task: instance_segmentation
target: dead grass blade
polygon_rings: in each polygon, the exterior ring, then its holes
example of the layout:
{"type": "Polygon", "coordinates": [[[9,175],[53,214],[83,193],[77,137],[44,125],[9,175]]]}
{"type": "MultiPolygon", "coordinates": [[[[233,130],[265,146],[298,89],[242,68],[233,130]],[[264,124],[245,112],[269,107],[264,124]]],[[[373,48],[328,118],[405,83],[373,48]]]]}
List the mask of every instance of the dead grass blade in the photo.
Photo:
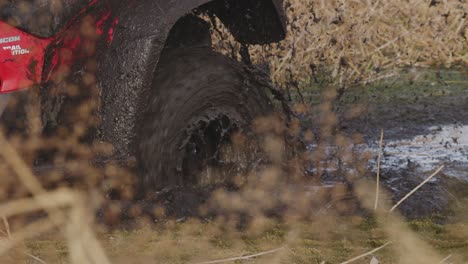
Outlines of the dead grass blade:
{"type": "MultiPolygon", "coordinates": [[[[6,229],[7,237],[10,241],[12,238],[9,223],[7,219],[8,218],[4,216],[2,217],[5,228],[6,229]]],[[[47,264],[47,263],[38,257],[35,256],[29,253],[25,252],[24,254],[29,257],[42,264],[47,264]]]]}
{"type": "Polygon", "coordinates": [[[100,243],[91,229],[87,219],[89,219],[84,202],[83,204],[84,199],[77,199],[76,205],[72,210],[70,220],[67,225],[66,231],[68,244],[70,251],[70,258],[72,263],[79,264],[84,263],[107,264],[111,263],[100,243]]]}
{"type": "Polygon", "coordinates": [[[380,169],[381,157],[383,144],[383,140],[384,132],[382,128],[381,130],[380,141],[379,145],[379,149],[377,163],[376,190],[376,195],[375,199],[374,210],[377,210],[379,197],[380,179],[380,169]]]}
{"type": "Polygon", "coordinates": [[[28,189],[32,194],[37,194],[44,193],[45,191],[42,186],[38,179],[34,176],[32,172],[25,163],[19,155],[17,151],[12,147],[5,137],[3,133],[0,133],[0,145],[2,146],[2,150],[0,154],[11,167],[13,171],[17,174],[21,181],[28,189]]]}
{"type": "Polygon", "coordinates": [[[4,224],[6,218],[16,215],[27,213],[44,209],[51,209],[68,206],[72,206],[75,202],[76,196],[71,190],[67,189],[60,189],[58,190],[38,195],[34,198],[25,198],[12,201],[0,205],[0,212],[2,212],[4,219],[4,224]]]}
{"type": "Polygon", "coordinates": [[[30,258],[35,260],[36,261],[42,264],[47,264],[47,263],[38,257],[28,253],[25,253],[26,256],[30,257],[30,258]]]}
{"type": "Polygon", "coordinates": [[[0,155],[18,176],[20,180],[33,195],[31,199],[24,199],[8,203],[0,207],[0,211],[6,216],[43,209],[48,212],[48,219],[34,222],[19,232],[14,234],[12,238],[0,245],[0,256],[22,241],[28,238],[33,237],[39,233],[48,231],[55,227],[60,227],[65,223],[67,218],[64,212],[57,207],[69,205],[72,207],[71,218],[68,222],[67,227],[67,237],[70,249],[70,257],[71,263],[77,264],[88,263],[111,264],[102,247],[92,231],[89,224],[85,221],[87,218],[84,202],[84,198],[73,192],[65,189],[50,193],[46,191],[16,150],[11,146],[2,133],[0,133],[0,144],[2,148],[0,155]]]}
{"type": "Polygon", "coordinates": [[[8,251],[10,250],[23,241],[32,238],[49,231],[57,227],[56,223],[61,224],[65,222],[65,217],[60,219],[55,219],[59,222],[53,222],[48,219],[39,220],[34,222],[23,228],[19,231],[12,234],[12,238],[7,240],[2,241],[0,244],[0,256],[4,255],[8,251]]]}
{"type": "MultiPolygon", "coordinates": [[[[7,236],[10,240],[11,238],[11,233],[9,223],[6,216],[5,215],[2,217],[4,225],[6,230],[7,236]]],[[[2,211],[1,209],[0,211],[2,211]]]]}
{"type": "Polygon", "coordinates": [[[393,242],[390,241],[383,245],[368,252],[351,259],[347,261],[340,263],[342,264],[346,264],[351,263],[362,258],[370,255],[384,248],[393,242]]]}
{"type": "MultiPolygon", "coordinates": [[[[39,181],[34,175],[31,170],[20,156],[18,152],[14,149],[5,137],[1,131],[0,134],[0,146],[2,146],[2,151],[0,151],[0,155],[17,175],[24,186],[33,194],[33,198],[36,199],[37,195],[46,193],[46,191],[42,185],[39,181]]],[[[50,209],[45,211],[47,211],[51,220],[56,222],[57,226],[60,221],[58,220],[62,217],[61,212],[53,209],[50,209]]],[[[46,210],[48,208],[45,200],[37,200],[37,202],[43,206],[46,210]]]]}
{"type": "Polygon", "coordinates": [[[225,259],[209,261],[196,263],[197,264],[211,264],[229,262],[241,260],[246,260],[261,256],[277,252],[278,251],[285,249],[285,247],[284,246],[279,248],[263,252],[251,255],[246,256],[229,258],[225,259]]]}
{"type": "Polygon", "coordinates": [[[439,262],[439,264],[440,264],[444,263],[452,257],[451,253],[450,255],[449,255],[439,262]]]}
{"type": "Polygon", "coordinates": [[[436,170],[436,171],[420,184],[416,187],[410,192],[406,195],[397,203],[390,209],[390,212],[394,211],[395,209],[409,197],[426,183],[440,172],[444,167],[444,165],[443,165],[436,170]]]}

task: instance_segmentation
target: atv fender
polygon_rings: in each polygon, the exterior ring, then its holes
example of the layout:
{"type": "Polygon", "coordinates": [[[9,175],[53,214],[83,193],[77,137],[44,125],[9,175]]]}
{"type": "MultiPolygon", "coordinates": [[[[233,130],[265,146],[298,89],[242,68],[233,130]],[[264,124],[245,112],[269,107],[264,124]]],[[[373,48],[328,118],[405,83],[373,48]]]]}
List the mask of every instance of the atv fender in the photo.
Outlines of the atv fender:
{"type": "MultiPolygon", "coordinates": [[[[205,0],[188,0],[166,1],[142,0],[144,1],[119,1],[116,14],[120,21],[115,31],[114,39],[110,47],[97,51],[98,70],[97,74],[99,85],[101,89],[101,104],[100,115],[102,120],[99,134],[101,139],[113,143],[118,156],[134,155],[135,145],[135,125],[142,112],[142,102],[152,85],[154,73],[161,53],[165,45],[166,40],[171,29],[178,19],[187,14],[196,8],[203,8],[210,9],[221,14],[220,18],[228,22],[227,26],[240,32],[242,25],[248,25],[247,20],[241,19],[238,25],[234,25],[237,21],[226,18],[235,15],[228,12],[240,12],[243,7],[251,14],[256,7],[248,5],[258,1],[242,0],[235,0],[231,1],[219,0],[212,2],[205,0]],[[230,11],[230,7],[236,8],[230,11]],[[239,4],[231,5],[235,2],[239,4]]],[[[234,34],[241,41],[253,43],[267,43],[280,40],[284,37],[284,18],[278,1],[274,4],[269,0],[263,0],[266,6],[270,5],[270,10],[275,14],[264,14],[257,9],[255,11],[259,14],[265,15],[268,19],[276,18],[277,22],[272,22],[277,28],[262,29],[262,33],[256,32],[250,33],[260,35],[263,39],[245,34],[234,34]]],[[[258,18],[262,25],[266,25],[264,18],[258,18]]],[[[241,13],[234,16],[240,17],[241,13]]]]}

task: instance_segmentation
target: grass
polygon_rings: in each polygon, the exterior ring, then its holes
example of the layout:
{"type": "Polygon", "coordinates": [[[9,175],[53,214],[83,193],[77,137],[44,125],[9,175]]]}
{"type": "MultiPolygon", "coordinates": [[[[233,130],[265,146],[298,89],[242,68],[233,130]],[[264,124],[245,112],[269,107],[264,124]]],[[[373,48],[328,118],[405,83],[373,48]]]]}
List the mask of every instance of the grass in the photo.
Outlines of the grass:
{"type": "MultiPolygon", "coordinates": [[[[393,73],[393,70],[409,67],[420,68],[449,68],[454,66],[465,67],[468,62],[466,42],[468,32],[466,28],[466,17],[467,3],[459,1],[433,1],[419,0],[397,1],[361,0],[350,1],[298,0],[285,0],[286,12],[288,23],[286,39],[279,43],[268,46],[251,46],[250,49],[254,62],[269,63],[275,81],[285,87],[291,87],[297,82],[307,82],[311,76],[328,76],[324,78],[340,87],[349,87],[357,83],[368,83],[393,73]]],[[[218,22],[218,32],[225,33],[214,37],[215,47],[226,54],[232,54],[231,48],[239,50],[240,46],[218,22]]]]}
{"type": "Polygon", "coordinates": [[[361,94],[367,98],[372,97],[373,100],[384,101],[390,97],[394,97],[402,101],[414,99],[417,96],[421,97],[454,96],[468,93],[468,74],[460,70],[439,70],[431,69],[409,70],[403,70],[394,77],[379,81],[356,89],[352,89],[351,93],[361,94]]]}
{"type": "MultiPolygon", "coordinates": [[[[238,230],[228,219],[205,219],[201,221],[194,219],[187,219],[183,222],[170,219],[161,219],[155,223],[144,222],[137,227],[130,228],[126,226],[117,229],[95,228],[99,242],[112,263],[198,263],[257,254],[281,248],[277,251],[247,260],[235,260],[234,263],[324,263],[341,263],[382,246],[395,239],[389,232],[388,223],[379,216],[380,212],[372,213],[362,213],[342,214],[333,211],[317,218],[265,218],[261,215],[255,215],[257,222],[238,230]]],[[[410,228],[404,232],[419,239],[429,246],[441,258],[451,255],[450,260],[454,263],[463,263],[468,261],[468,223],[464,207],[459,207],[461,211],[448,223],[442,224],[436,219],[423,219],[404,223],[410,228]]],[[[403,73],[402,77],[389,80],[381,80],[366,88],[357,88],[349,93],[368,98],[384,101],[389,97],[399,97],[404,101],[409,95],[405,93],[433,96],[430,92],[437,92],[436,85],[431,85],[441,74],[449,92],[453,95],[467,92],[463,83],[467,77],[456,71],[429,71],[418,74],[425,77],[411,81],[407,79],[410,73],[403,73]],[[409,88],[410,81],[414,87],[409,88]]],[[[43,235],[25,240],[22,246],[23,251],[48,263],[70,263],[70,256],[74,249],[69,246],[71,241],[64,238],[61,232],[49,231],[43,235]]],[[[373,255],[382,263],[398,263],[403,261],[397,243],[393,243],[379,251],[356,261],[355,263],[368,263],[373,255]]],[[[466,200],[466,186],[454,183],[448,187],[462,204],[466,200]]],[[[258,198],[255,193],[249,193],[255,189],[248,191],[249,196],[246,202],[255,197],[259,201],[271,198],[267,196],[258,198]]],[[[316,92],[323,92],[320,87],[310,87],[308,96],[316,92]]],[[[302,203],[302,197],[292,201],[294,205],[302,203]]],[[[411,248],[415,255],[423,254],[417,248],[411,248]]],[[[41,263],[29,257],[23,257],[32,263],[41,263]]],[[[85,237],[77,236],[79,242],[82,238],[86,245],[85,237]]],[[[372,209],[375,196],[371,196],[372,209]]],[[[242,200],[243,192],[237,198],[242,200]]],[[[13,229],[13,236],[19,230],[13,229]]],[[[369,192],[374,193],[374,185],[369,192]]],[[[346,103],[349,97],[343,97],[346,103]]]]}
{"type": "MultiPolygon", "coordinates": [[[[312,197],[283,184],[269,181],[279,175],[258,175],[261,180],[235,194],[225,195],[221,205],[226,214],[214,219],[188,219],[181,221],[163,218],[156,222],[143,221],[135,227],[124,226],[114,229],[94,225],[93,211],[103,198],[101,182],[114,182],[111,187],[125,191],[130,184],[121,174],[128,174],[116,167],[96,168],[88,164],[70,167],[75,177],[84,180],[86,188],[67,188],[54,197],[54,191],[46,190],[29,168],[37,151],[50,150],[57,153],[57,161],[70,157],[89,159],[108,151],[97,147],[89,148],[81,144],[84,128],[89,123],[93,107],[84,106],[90,113],[76,115],[82,119],[70,131],[64,130],[60,137],[44,140],[40,138],[39,127],[30,126],[31,136],[27,138],[16,137],[1,142],[0,162],[0,196],[2,200],[0,216],[5,215],[11,222],[11,238],[6,231],[0,242],[0,250],[14,247],[0,258],[2,263],[152,263],[196,263],[259,254],[282,248],[272,253],[249,259],[249,263],[341,263],[382,246],[389,242],[393,243],[373,254],[382,263],[435,263],[450,255],[453,263],[468,263],[468,233],[467,208],[462,206],[452,221],[442,225],[435,219],[423,219],[407,223],[396,215],[388,215],[385,209],[392,207],[379,202],[379,210],[373,211],[375,184],[352,193],[353,202],[341,201],[347,190],[338,188],[312,197]],[[264,210],[270,210],[272,197],[287,203],[288,209],[279,217],[266,217],[264,210]],[[16,221],[17,214],[30,213],[44,208],[47,216],[37,221],[16,221]],[[239,228],[239,218],[233,200],[249,212],[253,219],[250,223],[239,228]],[[319,215],[311,214],[310,208],[323,207],[329,197],[336,208],[319,215]],[[13,199],[25,197],[23,206],[14,207],[13,199]],[[356,211],[348,212],[349,207],[357,207],[356,211]]],[[[311,105],[319,105],[329,116],[320,120],[325,136],[330,137],[336,124],[332,101],[336,99],[327,89],[345,89],[338,102],[344,105],[372,102],[378,106],[391,102],[411,104],[415,98],[435,98],[451,96],[467,95],[466,51],[466,3],[459,1],[430,1],[420,0],[398,1],[361,0],[353,1],[294,0],[286,1],[289,20],[288,37],[283,42],[266,47],[250,46],[253,62],[266,62],[270,65],[273,79],[291,93],[293,102],[300,102],[306,110],[311,105]],[[420,66],[437,68],[459,66],[459,70],[418,70],[420,66]]],[[[462,204],[466,199],[467,185],[453,184],[454,195],[462,204]]],[[[212,37],[219,50],[230,53],[225,42],[233,39],[221,35],[212,37]]],[[[56,180],[64,175],[50,175],[42,178],[54,180],[49,186],[62,186],[56,180]]],[[[29,120],[40,119],[32,106],[28,111],[29,120]]],[[[378,108],[374,113],[378,118],[387,113],[378,108]]],[[[355,262],[369,263],[371,255],[355,262]]],[[[341,135],[339,142],[345,145],[348,141],[341,135]]],[[[234,263],[243,263],[247,260],[236,259],[234,263]]],[[[310,184],[308,180],[297,185],[310,184]]],[[[315,162],[310,156],[304,158],[315,162]]]]}
{"type": "MultiPolygon", "coordinates": [[[[211,237],[209,233],[202,232],[212,229],[212,222],[200,223],[190,222],[177,224],[173,229],[157,230],[153,227],[146,227],[130,231],[119,230],[101,235],[101,241],[108,252],[112,261],[116,263],[145,263],[141,260],[152,260],[156,263],[194,263],[258,253],[286,245],[284,252],[275,254],[280,256],[280,263],[334,263],[340,263],[383,245],[389,240],[383,228],[377,223],[375,218],[338,217],[335,229],[326,234],[319,233],[316,227],[307,222],[298,223],[293,226],[278,223],[260,234],[253,236],[242,234],[238,236],[219,236],[211,237]],[[294,230],[299,230],[297,236],[292,239],[286,237],[294,230]],[[124,262],[125,259],[129,260],[129,253],[134,262],[124,262]],[[179,228],[186,229],[182,234],[179,228]],[[330,238],[324,239],[324,235],[330,238]]],[[[429,219],[421,219],[407,223],[416,234],[436,249],[443,256],[452,255],[454,263],[465,263],[468,259],[468,242],[465,236],[454,234],[462,230],[468,230],[468,221],[443,225],[438,224],[429,219]]],[[[59,238],[55,240],[49,237],[48,239],[37,239],[26,242],[26,248],[34,255],[42,259],[47,259],[53,263],[67,263],[67,247],[59,238]],[[49,257],[55,254],[55,258],[49,257]]],[[[373,255],[382,263],[397,263],[398,259],[391,244],[373,255]]],[[[250,263],[268,263],[269,257],[265,255],[248,261],[250,263]]],[[[360,260],[355,263],[369,263],[371,255],[360,260]]]]}
{"type": "MultiPolygon", "coordinates": [[[[349,104],[372,101],[376,103],[384,103],[391,99],[395,99],[404,102],[411,102],[415,97],[422,98],[446,96],[468,95],[468,73],[462,69],[454,69],[450,70],[442,69],[404,69],[398,71],[396,75],[366,85],[362,84],[354,85],[350,89],[346,90],[341,99],[341,104],[349,104]]],[[[312,79],[305,83],[300,84],[300,96],[296,90],[291,90],[293,101],[301,102],[303,96],[305,103],[315,105],[321,102],[322,98],[322,92],[326,89],[333,85],[330,81],[322,79],[316,81],[312,79]]]]}

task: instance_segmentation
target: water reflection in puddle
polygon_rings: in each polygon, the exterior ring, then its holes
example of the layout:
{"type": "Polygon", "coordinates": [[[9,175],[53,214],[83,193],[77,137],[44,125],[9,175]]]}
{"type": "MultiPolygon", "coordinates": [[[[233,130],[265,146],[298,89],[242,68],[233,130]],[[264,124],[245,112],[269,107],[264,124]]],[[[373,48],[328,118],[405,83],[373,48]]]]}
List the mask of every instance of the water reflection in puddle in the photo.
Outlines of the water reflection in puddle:
{"type": "MultiPolygon", "coordinates": [[[[389,169],[394,170],[401,169],[405,169],[409,166],[414,166],[420,171],[425,172],[433,170],[443,164],[445,165],[444,174],[461,179],[468,180],[468,125],[447,125],[445,126],[435,126],[429,128],[430,132],[424,135],[419,135],[411,139],[399,140],[384,140],[384,144],[381,165],[382,169],[389,169]]],[[[368,150],[374,153],[378,153],[378,142],[373,142],[371,146],[358,146],[358,148],[368,150]]],[[[372,159],[370,163],[373,168],[375,168],[376,160],[372,159]]]]}
{"type": "MultiPolygon", "coordinates": [[[[430,127],[428,133],[416,136],[410,139],[398,140],[384,140],[383,145],[383,153],[381,163],[381,167],[382,171],[397,171],[406,170],[410,168],[423,173],[435,170],[438,166],[445,165],[443,172],[445,175],[468,181],[468,125],[446,125],[430,127]]],[[[371,170],[376,171],[376,163],[379,146],[378,140],[365,144],[355,145],[353,149],[355,153],[371,152],[373,156],[368,163],[371,170]]],[[[328,146],[325,150],[329,158],[334,159],[332,156],[337,152],[335,146],[328,146]]],[[[336,171],[337,166],[331,166],[326,171],[336,171]]],[[[315,145],[309,145],[309,150],[313,151],[318,147],[315,145]]],[[[315,168],[311,168],[311,172],[315,172],[315,168]]],[[[336,160],[331,163],[339,163],[336,160]]],[[[330,160],[328,160],[328,167],[330,164],[330,160]]]]}

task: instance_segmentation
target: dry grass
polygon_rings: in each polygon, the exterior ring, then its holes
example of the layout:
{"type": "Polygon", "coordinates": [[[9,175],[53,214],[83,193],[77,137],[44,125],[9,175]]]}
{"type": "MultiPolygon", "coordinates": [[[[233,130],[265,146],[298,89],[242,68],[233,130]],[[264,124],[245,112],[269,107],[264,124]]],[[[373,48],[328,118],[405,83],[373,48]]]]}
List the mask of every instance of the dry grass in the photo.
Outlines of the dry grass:
{"type": "MultiPolygon", "coordinates": [[[[314,180],[293,172],[285,173],[282,169],[281,160],[267,168],[246,178],[247,182],[243,181],[241,190],[234,192],[221,189],[215,192],[204,210],[217,210],[219,214],[214,218],[178,220],[161,218],[156,224],[143,221],[140,227],[127,231],[96,229],[92,212],[96,196],[86,194],[78,188],[62,188],[46,191],[16,150],[10,147],[8,141],[3,141],[6,150],[1,158],[19,179],[19,183],[27,187],[31,194],[24,198],[10,200],[0,206],[0,211],[4,218],[12,219],[16,216],[39,211],[47,212],[47,216],[31,222],[16,222],[13,228],[5,228],[8,235],[0,245],[0,253],[5,263],[17,263],[21,261],[32,261],[50,263],[214,263],[247,260],[257,263],[311,263],[311,261],[333,263],[368,262],[369,255],[394,263],[436,263],[444,258],[428,242],[408,228],[404,220],[396,214],[388,215],[389,199],[382,193],[378,209],[375,213],[376,225],[369,230],[362,230],[366,220],[356,212],[357,204],[373,212],[375,199],[374,188],[375,182],[357,181],[355,191],[339,185],[329,189],[310,190],[302,186],[314,186],[314,180]],[[281,217],[271,217],[272,210],[279,210],[281,217]],[[369,244],[369,239],[377,241],[369,244]]],[[[342,134],[325,139],[339,142],[345,146],[351,143],[342,134]]],[[[324,117],[322,131],[330,131],[335,123],[330,121],[330,117],[324,117]]],[[[267,147],[275,157],[284,147],[277,143],[267,147]]],[[[323,111],[329,111],[329,101],[333,99],[333,94],[324,94],[323,111]]],[[[468,257],[449,250],[458,262],[468,257]]],[[[343,159],[348,159],[351,154],[346,151],[340,154],[343,159]]],[[[358,179],[349,171],[349,179],[358,179]]],[[[463,243],[454,248],[464,248],[463,243]]],[[[317,151],[315,158],[321,157],[317,151]]],[[[359,159],[354,164],[359,167],[359,159]]]]}
{"type": "Polygon", "coordinates": [[[394,211],[397,207],[407,199],[415,192],[419,189],[425,184],[439,173],[444,167],[444,165],[440,166],[435,172],[425,179],[422,183],[417,186],[411,191],[397,202],[390,210],[390,212],[394,211]]]}
{"type": "MultiPolygon", "coordinates": [[[[444,67],[467,66],[466,41],[468,36],[466,17],[468,7],[465,1],[427,1],[419,0],[397,1],[306,1],[292,0],[286,2],[289,21],[287,39],[280,43],[264,47],[250,46],[254,62],[268,62],[275,81],[284,86],[302,87],[318,76],[330,79],[335,85],[323,91],[320,105],[319,132],[305,131],[304,138],[307,143],[315,143],[318,147],[312,152],[299,153],[293,160],[285,160],[283,134],[267,133],[277,129],[293,138],[298,136],[300,128],[298,120],[292,120],[289,128],[268,119],[258,121],[261,132],[269,135],[265,142],[265,150],[274,162],[268,167],[238,179],[239,191],[216,190],[200,212],[217,212],[216,216],[207,216],[200,219],[174,219],[164,217],[164,212],[158,212],[159,219],[139,218],[138,224],[129,231],[126,225],[116,230],[95,222],[95,211],[105,203],[111,203],[112,212],[106,213],[104,218],[119,219],[119,202],[113,203],[104,197],[111,190],[118,190],[123,200],[131,200],[134,175],[114,164],[95,166],[87,162],[97,156],[111,153],[108,145],[82,143],[88,127],[98,122],[93,114],[97,106],[91,99],[76,108],[74,126],[61,128],[57,134],[45,137],[41,135],[36,94],[32,93],[26,117],[29,121],[25,134],[0,132],[0,213],[5,230],[0,239],[0,263],[219,263],[228,261],[262,263],[347,263],[356,261],[369,262],[369,256],[375,256],[389,263],[439,263],[449,252],[453,263],[467,262],[467,222],[457,223],[442,232],[423,238],[408,227],[406,221],[396,213],[388,214],[400,204],[392,205],[384,192],[376,196],[375,182],[364,179],[368,156],[355,153],[348,147],[360,141],[359,137],[349,137],[337,132],[338,119],[332,105],[339,94],[334,88],[344,89],[358,83],[367,83],[395,74],[395,69],[402,67],[444,67]],[[348,183],[327,188],[321,187],[317,175],[335,165],[327,163],[326,145],[331,142],[338,146],[337,154],[341,161],[352,165],[352,169],[342,172],[348,183]],[[45,153],[53,152],[52,163],[62,168],[38,175],[32,169],[35,160],[45,153]],[[311,163],[317,172],[313,175],[304,175],[304,162],[311,163]],[[363,216],[361,211],[374,212],[369,216],[363,216]]],[[[238,47],[220,27],[221,35],[214,34],[216,47],[226,53],[238,47]]],[[[306,114],[310,108],[304,104],[297,104],[294,108],[297,113],[306,114]]],[[[93,91],[96,83],[85,84],[93,91]]],[[[70,94],[77,86],[69,84],[70,94]]]]}
{"type": "MultiPolygon", "coordinates": [[[[323,0],[287,0],[286,4],[287,14],[289,20],[287,38],[279,44],[274,44],[267,47],[255,46],[249,47],[255,62],[268,63],[271,67],[273,79],[284,85],[291,82],[301,84],[307,84],[313,75],[327,74],[342,89],[358,84],[371,82],[395,75],[394,69],[405,67],[465,67],[468,63],[467,47],[468,31],[467,13],[468,5],[465,1],[437,1],[419,0],[397,1],[363,0],[344,1],[340,0],[327,1],[323,0]]],[[[227,34],[217,38],[216,46],[227,54],[232,54],[231,49],[240,47],[227,34]]]]}
{"type": "Polygon", "coordinates": [[[383,144],[384,131],[381,128],[381,132],[379,144],[379,149],[377,161],[377,168],[376,185],[376,189],[375,194],[376,192],[375,198],[376,196],[375,201],[374,210],[377,210],[378,206],[379,197],[380,189],[380,167],[383,144]]]}

